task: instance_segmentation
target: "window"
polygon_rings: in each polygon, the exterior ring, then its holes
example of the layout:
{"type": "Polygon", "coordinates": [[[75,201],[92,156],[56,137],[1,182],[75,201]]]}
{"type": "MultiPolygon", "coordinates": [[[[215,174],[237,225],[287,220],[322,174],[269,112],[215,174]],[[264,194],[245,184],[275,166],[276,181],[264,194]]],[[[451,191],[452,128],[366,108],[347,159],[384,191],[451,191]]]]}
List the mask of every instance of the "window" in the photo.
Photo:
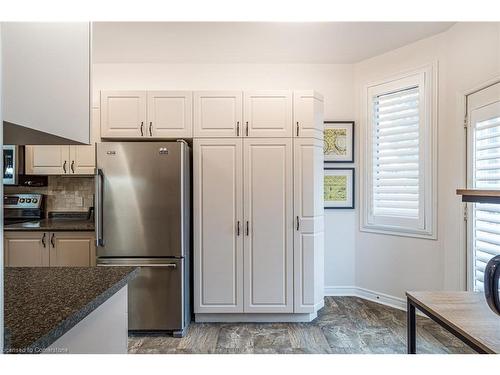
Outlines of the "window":
{"type": "MultiPolygon", "coordinates": [[[[469,149],[469,161],[468,186],[474,188],[495,190],[500,188],[500,82],[467,97],[467,109],[469,121],[468,143],[469,149]]],[[[494,256],[500,254],[500,204],[485,204],[477,203],[472,205],[472,214],[469,223],[469,288],[479,292],[483,290],[484,271],[487,263],[494,256]]]]}
{"type": "Polygon", "coordinates": [[[366,91],[366,126],[363,151],[365,149],[363,174],[362,210],[361,230],[409,236],[435,238],[435,219],[436,213],[434,201],[435,180],[434,176],[436,154],[434,145],[433,106],[433,85],[432,68],[428,68],[395,79],[368,87],[366,91]]]}

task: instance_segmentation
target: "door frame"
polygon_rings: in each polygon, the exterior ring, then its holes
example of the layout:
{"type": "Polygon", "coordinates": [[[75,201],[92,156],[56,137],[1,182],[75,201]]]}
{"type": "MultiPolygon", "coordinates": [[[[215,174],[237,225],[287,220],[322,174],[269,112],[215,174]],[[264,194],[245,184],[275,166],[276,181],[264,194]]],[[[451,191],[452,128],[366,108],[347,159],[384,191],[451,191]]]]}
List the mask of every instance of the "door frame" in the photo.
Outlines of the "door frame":
{"type": "MultiPolygon", "coordinates": [[[[459,96],[459,102],[457,118],[462,119],[465,133],[464,141],[465,143],[465,158],[464,162],[465,168],[464,183],[467,188],[472,188],[471,167],[471,145],[469,141],[471,134],[471,129],[470,116],[467,97],[490,87],[496,84],[500,83],[500,76],[496,76],[462,92],[459,96]]],[[[460,229],[464,232],[459,236],[463,244],[459,244],[463,252],[460,257],[459,264],[462,271],[460,274],[460,285],[465,286],[465,290],[469,291],[473,291],[474,282],[473,281],[473,273],[472,234],[472,207],[473,203],[464,203],[463,210],[464,224],[460,229]]]]}

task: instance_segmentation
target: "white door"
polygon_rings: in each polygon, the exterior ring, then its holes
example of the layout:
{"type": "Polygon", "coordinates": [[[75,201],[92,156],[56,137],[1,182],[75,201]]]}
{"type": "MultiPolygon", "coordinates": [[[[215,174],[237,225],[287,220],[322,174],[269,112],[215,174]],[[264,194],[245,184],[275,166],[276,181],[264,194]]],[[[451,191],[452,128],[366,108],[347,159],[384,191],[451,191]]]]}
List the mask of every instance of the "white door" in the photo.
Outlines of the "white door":
{"type": "Polygon", "coordinates": [[[52,232],[50,235],[50,251],[49,262],[50,266],[79,267],[89,267],[95,265],[95,237],[93,233],[85,232],[52,232]]]}
{"type": "Polygon", "coordinates": [[[193,171],[194,189],[193,193],[194,215],[194,307],[195,313],[218,313],[243,312],[243,272],[242,177],[242,139],[195,139],[193,150],[193,171]]]}
{"type": "Polygon", "coordinates": [[[146,91],[101,91],[101,138],[140,138],[146,136],[146,104],[147,98],[146,91]]]}
{"type": "Polygon", "coordinates": [[[25,151],[25,173],[30,175],[30,174],[53,175],[70,174],[70,146],[54,146],[39,145],[35,146],[26,146],[25,151]]]}
{"type": "Polygon", "coordinates": [[[95,143],[94,145],[84,146],[70,146],[70,160],[69,173],[72,174],[86,175],[90,175],[94,174],[95,166],[95,143]]]}
{"type": "Polygon", "coordinates": [[[95,164],[95,156],[96,152],[94,143],[100,140],[99,128],[100,122],[100,112],[99,108],[92,108],[92,124],[91,145],[85,146],[76,146],[74,145],[70,146],[70,166],[69,170],[71,174],[76,174],[89,175],[94,174],[95,164]]]}
{"type": "Polygon", "coordinates": [[[295,138],[294,143],[294,214],[295,218],[294,231],[294,313],[313,313],[323,301],[324,269],[323,255],[324,251],[324,218],[323,195],[323,141],[312,138],[295,138]]]}
{"type": "Polygon", "coordinates": [[[237,137],[243,135],[242,119],[243,115],[242,111],[242,91],[199,91],[194,93],[194,137],[237,137]]]}
{"type": "Polygon", "coordinates": [[[273,90],[271,91],[248,91],[244,93],[244,136],[255,137],[292,137],[292,95],[291,91],[281,90],[273,90]]]}
{"type": "Polygon", "coordinates": [[[191,138],[193,133],[192,128],[192,92],[188,91],[148,91],[147,96],[147,136],[157,138],[191,138]]]}
{"type": "Polygon", "coordinates": [[[323,117],[323,96],[320,94],[312,90],[305,90],[301,91],[294,91],[293,96],[294,103],[293,108],[294,117],[293,124],[293,137],[305,137],[323,139],[324,118],[323,117]]]}
{"type": "Polygon", "coordinates": [[[49,237],[47,232],[7,232],[3,235],[5,236],[4,245],[4,257],[5,265],[11,267],[28,267],[49,266],[49,237]]]}
{"type": "Polygon", "coordinates": [[[286,313],[293,312],[293,235],[292,228],[293,224],[292,169],[292,146],[291,139],[281,138],[274,139],[244,139],[244,235],[244,311],[250,313],[258,312],[267,313],[286,313]]]}
{"type": "MultiPolygon", "coordinates": [[[[469,120],[468,143],[469,150],[468,173],[468,186],[472,188],[487,189],[500,189],[500,82],[487,88],[468,96],[467,101],[467,111],[469,120]]],[[[468,241],[468,288],[472,290],[483,291],[484,268],[489,260],[496,255],[500,254],[500,204],[471,204],[472,211],[471,220],[469,220],[468,241]]]]}

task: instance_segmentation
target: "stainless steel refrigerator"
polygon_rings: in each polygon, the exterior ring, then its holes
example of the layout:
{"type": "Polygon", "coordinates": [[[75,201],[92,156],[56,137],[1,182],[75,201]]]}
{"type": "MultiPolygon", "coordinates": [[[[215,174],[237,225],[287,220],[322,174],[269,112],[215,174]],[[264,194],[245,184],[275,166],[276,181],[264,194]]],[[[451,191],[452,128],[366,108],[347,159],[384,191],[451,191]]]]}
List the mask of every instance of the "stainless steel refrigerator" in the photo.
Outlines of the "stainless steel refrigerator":
{"type": "Polygon", "coordinates": [[[190,152],[188,144],[184,141],[166,142],[106,142],[97,144],[96,195],[95,212],[98,266],[114,266],[129,265],[142,267],[138,277],[129,284],[128,297],[129,331],[172,331],[175,336],[183,336],[190,320],[190,287],[189,283],[190,237],[190,152]]]}

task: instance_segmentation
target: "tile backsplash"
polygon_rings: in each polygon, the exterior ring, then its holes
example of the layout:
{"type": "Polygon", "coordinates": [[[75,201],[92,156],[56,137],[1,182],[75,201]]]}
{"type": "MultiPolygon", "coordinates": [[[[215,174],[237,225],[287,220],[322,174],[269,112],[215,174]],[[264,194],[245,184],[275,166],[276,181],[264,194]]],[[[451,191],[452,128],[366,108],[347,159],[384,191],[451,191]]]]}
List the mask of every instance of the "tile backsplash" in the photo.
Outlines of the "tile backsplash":
{"type": "Polygon", "coordinates": [[[26,187],[4,186],[5,193],[38,193],[45,194],[47,198],[46,212],[57,211],[88,211],[89,207],[93,207],[94,191],[94,177],[75,177],[53,176],[48,176],[48,186],[44,187],[26,187]]]}

